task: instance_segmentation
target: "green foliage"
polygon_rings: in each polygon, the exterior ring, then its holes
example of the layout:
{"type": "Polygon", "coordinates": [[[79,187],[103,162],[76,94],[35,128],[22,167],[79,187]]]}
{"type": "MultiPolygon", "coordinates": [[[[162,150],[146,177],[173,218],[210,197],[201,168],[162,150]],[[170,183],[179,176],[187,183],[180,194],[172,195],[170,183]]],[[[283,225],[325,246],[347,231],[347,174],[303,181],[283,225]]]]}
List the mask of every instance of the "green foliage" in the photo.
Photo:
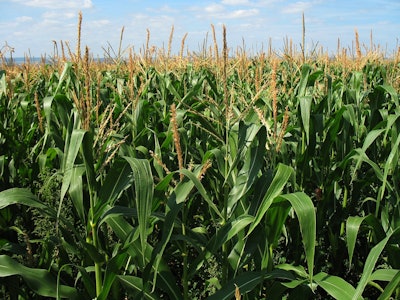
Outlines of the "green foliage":
{"type": "Polygon", "coordinates": [[[306,299],[388,299],[399,296],[400,171],[399,166],[400,122],[399,92],[394,80],[399,67],[390,62],[369,62],[362,68],[317,61],[300,64],[294,59],[234,58],[229,60],[227,78],[221,75],[222,65],[197,63],[171,65],[167,69],[139,61],[115,66],[81,62],[39,67],[31,72],[10,70],[0,71],[0,276],[2,280],[0,294],[1,298],[38,299],[42,297],[92,299],[232,299],[238,291],[244,299],[298,299],[300,294],[306,299]]]}

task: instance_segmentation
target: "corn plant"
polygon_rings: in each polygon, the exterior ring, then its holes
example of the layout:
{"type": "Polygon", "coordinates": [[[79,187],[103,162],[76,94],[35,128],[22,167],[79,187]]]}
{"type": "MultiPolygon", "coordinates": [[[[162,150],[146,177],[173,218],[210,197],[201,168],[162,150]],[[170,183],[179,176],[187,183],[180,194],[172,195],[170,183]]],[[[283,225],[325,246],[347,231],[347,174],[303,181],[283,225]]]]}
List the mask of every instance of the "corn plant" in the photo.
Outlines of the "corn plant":
{"type": "Polygon", "coordinates": [[[284,58],[262,53],[253,59],[242,53],[229,56],[224,32],[222,52],[215,43],[213,54],[192,55],[191,61],[169,55],[154,58],[147,48],[145,58],[131,56],[124,63],[119,54],[115,64],[91,61],[88,51],[71,56],[70,62],[54,58],[54,65],[5,66],[0,75],[1,150],[0,155],[0,276],[2,280],[0,295],[11,298],[36,299],[42,297],[88,299],[233,299],[311,299],[388,299],[399,296],[400,270],[399,261],[399,127],[398,66],[392,61],[366,61],[361,55],[354,61],[341,57],[331,61],[324,57],[307,59],[304,51],[300,59],[289,48],[284,58]]]}

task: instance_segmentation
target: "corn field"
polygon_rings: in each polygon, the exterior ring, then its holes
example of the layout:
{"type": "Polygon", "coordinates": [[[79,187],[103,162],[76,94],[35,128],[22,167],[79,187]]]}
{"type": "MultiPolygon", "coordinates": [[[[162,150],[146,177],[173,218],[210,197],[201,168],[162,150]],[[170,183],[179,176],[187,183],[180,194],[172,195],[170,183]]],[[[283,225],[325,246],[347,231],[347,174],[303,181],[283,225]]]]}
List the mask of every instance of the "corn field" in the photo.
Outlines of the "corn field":
{"type": "Polygon", "coordinates": [[[344,50],[331,57],[323,53],[296,51],[289,43],[281,55],[271,51],[250,55],[244,49],[230,50],[224,30],[223,44],[205,48],[198,53],[171,55],[170,51],[147,47],[140,55],[130,51],[126,60],[117,55],[96,62],[87,49],[57,56],[48,62],[13,65],[3,61],[0,77],[0,298],[5,299],[263,299],[400,299],[400,104],[400,51],[389,58],[372,49],[362,54],[359,45],[354,53],[344,50]]]}

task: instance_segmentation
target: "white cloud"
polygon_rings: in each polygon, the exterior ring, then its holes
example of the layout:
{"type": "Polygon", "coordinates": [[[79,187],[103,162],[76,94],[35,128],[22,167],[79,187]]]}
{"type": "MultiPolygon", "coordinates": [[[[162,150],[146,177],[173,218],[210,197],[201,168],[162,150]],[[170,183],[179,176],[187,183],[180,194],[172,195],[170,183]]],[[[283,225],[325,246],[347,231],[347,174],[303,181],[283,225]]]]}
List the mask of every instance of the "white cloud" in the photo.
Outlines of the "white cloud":
{"type": "Polygon", "coordinates": [[[68,8],[72,9],[81,8],[89,8],[93,7],[93,5],[92,0],[70,0],[72,1],[64,0],[60,0],[56,1],[50,0],[27,0],[29,1],[21,0],[13,0],[13,2],[16,2],[27,6],[43,8],[54,9],[64,9],[68,8]]]}
{"type": "Polygon", "coordinates": [[[210,5],[205,7],[205,9],[206,13],[213,14],[215,14],[220,13],[224,11],[224,6],[219,4],[212,4],[210,5]]]}
{"type": "Polygon", "coordinates": [[[282,9],[282,13],[289,14],[296,14],[301,13],[305,11],[309,8],[312,7],[313,3],[312,2],[308,2],[301,1],[294,3],[288,5],[282,9]]]}
{"type": "MultiPolygon", "coordinates": [[[[161,34],[169,33],[171,29],[171,26],[175,24],[175,18],[171,16],[165,15],[148,15],[139,13],[134,15],[132,19],[131,26],[134,28],[141,28],[143,31],[139,34],[144,37],[146,33],[146,28],[151,31],[151,36],[155,36],[161,34]]],[[[163,39],[168,38],[168,35],[164,36],[163,35],[163,39]]]]}
{"type": "Polygon", "coordinates": [[[247,0],[222,0],[222,4],[227,5],[244,5],[249,4],[249,1],[247,0]]]}
{"type": "Polygon", "coordinates": [[[179,10],[172,8],[168,5],[165,5],[163,6],[158,9],[157,8],[157,12],[170,13],[175,13],[179,12],[179,10]]]}
{"type": "Polygon", "coordinates": [[[93,6],[93,4],[91,0],[84,0],[84,4],[83,7],[86,8],[92,8],[93,6]]]}
{"type": "Polygon", "coordinates": [[[33,18],[28,16],[20,16],[22,17],[18,17],[17,16],[16,21],[20,23],[29,22],[33,20],[33,18]]]}
{"type": "Polygon", "coordinates": [[[42,17],[46,20],[51,19],[62,20],[75,18],[77,17],[75,13],[69,12],[48,11],[47,11],[42,14],[42,17]]]}
{"type": "MultiPolygon", "coordinates": [[[[257,9],[248,9],[230,10],[226,9],[226,7],[220,4],[216,4],[214,3],[204,8],[204,9],[205,17],[211,17],[225,19],[229,19],[244,18],[254,16],[259,14],[259,10],[257,9]]],[[[204,15],[198,15],[199,19],[204,17],[204,15]]],[[[231,1],[241,1],[239,0],[228,0],[231,1]]]]}
{"type": "Polygon", "coordinates": [[[103,19],[99,20],[94,20],[89,22],[88,24],[88,28],[97,28],[105,26],[111,24],[111,21],[106,19],[103,19]]]}
{"type": "Polygon", "coordinates": [[[236,10],[229,13],[228,13],[226,17],[229,18],[244,18],[253,16],[258,15],[259,12],[258,9],[249,9],[247,10],[236,10]]]}

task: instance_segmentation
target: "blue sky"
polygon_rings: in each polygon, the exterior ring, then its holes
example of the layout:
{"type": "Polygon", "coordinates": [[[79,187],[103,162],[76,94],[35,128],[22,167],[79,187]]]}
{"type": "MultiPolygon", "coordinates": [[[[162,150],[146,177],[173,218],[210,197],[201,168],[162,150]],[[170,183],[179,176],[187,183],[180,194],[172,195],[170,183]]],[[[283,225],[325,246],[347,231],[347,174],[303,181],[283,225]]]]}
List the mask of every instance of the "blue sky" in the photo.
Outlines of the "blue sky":
{"type": "Polygon", "coordinates": [[[187,33],[186,45],[189,50],[199,52],[208,34],[208,45],[212,45],[211,24],[215,26],[218,39],[221,39],[222,25],[226,24],[228,45],[233,50],[242,45],[244,40],[248,52],[256,53],[263,49],[266,51],[270,39],[274,49],[278,51],[283,49],[285,37],[292,38],[295,45],[300,46],[302,30],[302,15],[304,11],[306,26],[306,46],[309,51],[316,46],[322,46],[331,53],[336,53],[338,37],[343,47],[351,48],[355,29],[359,32],[360,41],[369,47],[371,29],[374,42],[390,55],[400,45],[400,0],[377,1],[365,0],[317,0],[305,1],[263,0],[248,0],[162,1],[158,0],[148,1],[124,0],[118,1],[82,0],[0,0],[0,50],[6,43],[14,49],[14,57],[23,56],[29,53],[34,57],[53,54],[53,40],[69,42],[71,49],[75,51],[77,19],[79,10],[83,12],[82,35],[82,45],[87,45],[95,56],[104,57],[103,48],[107,48],[108,42],[113,48],[118,49],[121,28],[124,26],[123,50],[132,47],[137,53],[146,42],[146,28],[151,31],[150,44],[158,47],[167,46],[172,24],[175,28],[172,49],[175,53],[179,52],[182,37],[187,33]]]}

